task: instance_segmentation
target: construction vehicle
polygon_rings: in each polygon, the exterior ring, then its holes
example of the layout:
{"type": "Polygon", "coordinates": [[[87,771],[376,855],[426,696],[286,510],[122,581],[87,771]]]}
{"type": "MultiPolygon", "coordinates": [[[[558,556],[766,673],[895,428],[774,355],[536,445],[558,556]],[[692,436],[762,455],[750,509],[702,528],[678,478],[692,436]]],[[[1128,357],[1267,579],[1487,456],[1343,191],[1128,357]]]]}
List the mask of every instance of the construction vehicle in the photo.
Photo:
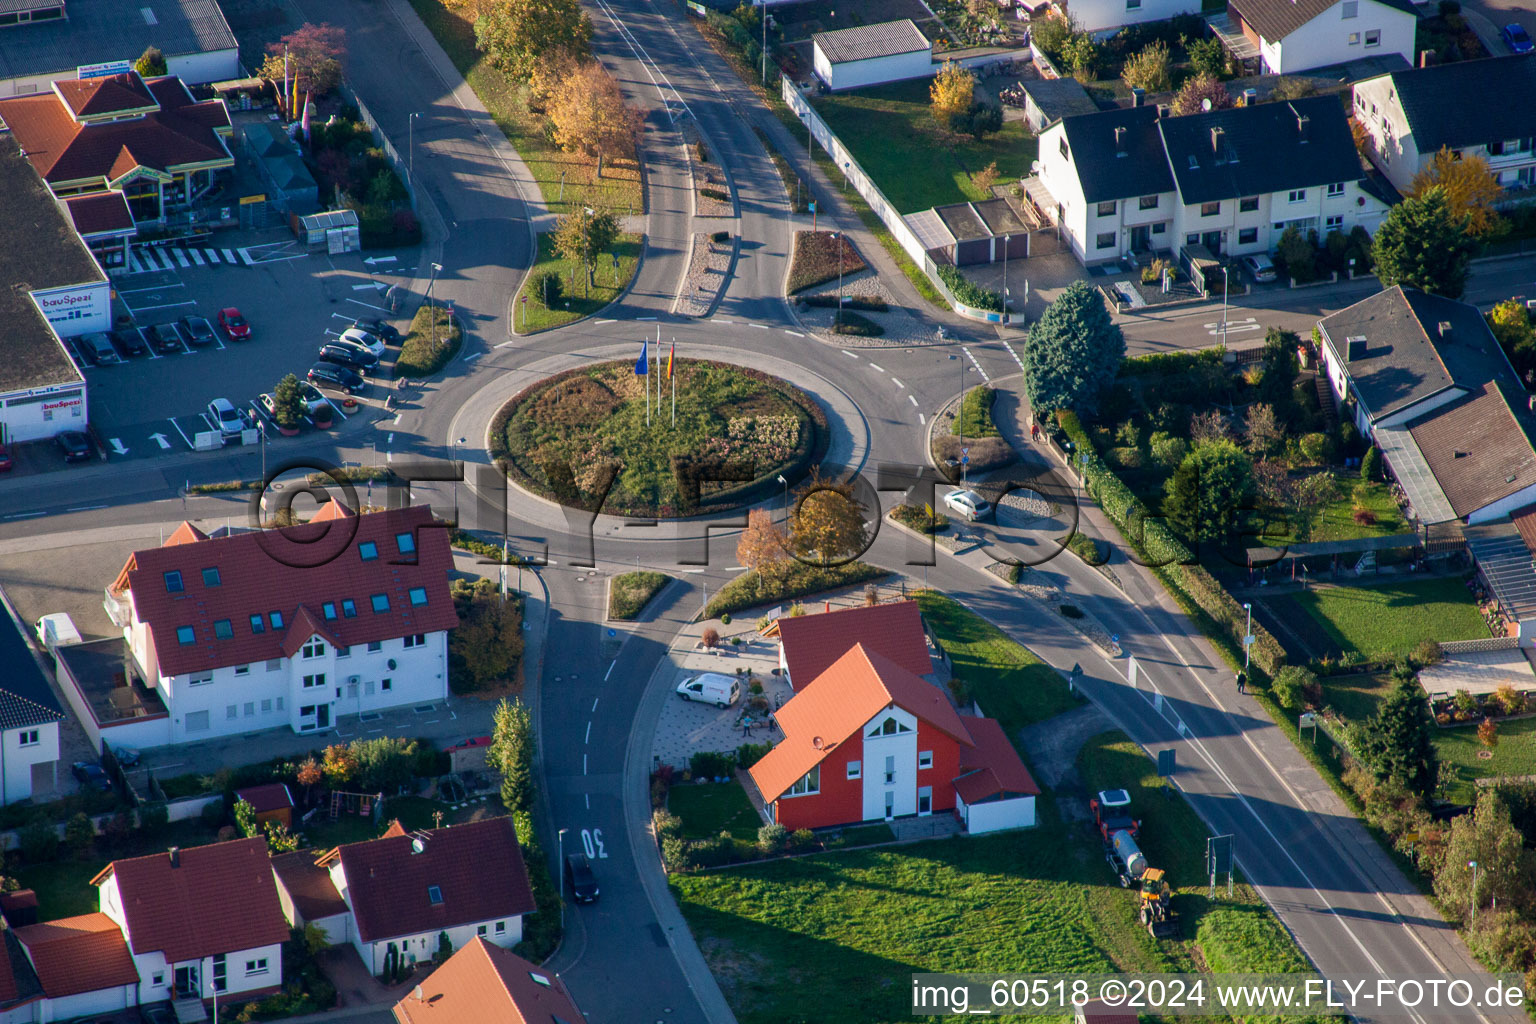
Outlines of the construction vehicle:
{"type": "Polygon", "coordinates": [[[1179,935],[1177,916],[1172,907],[1172,890],[1163,869],[1153,867],[1136,841],[1141,822],[1130,814],[1130,795],[1123,790],[1100,791],[1090,802],[1096,824],[1104,842],[1106,859],[1124,887],[1137,886],[1138,917],[1154,938],[1168,938],[1179,935]]]}

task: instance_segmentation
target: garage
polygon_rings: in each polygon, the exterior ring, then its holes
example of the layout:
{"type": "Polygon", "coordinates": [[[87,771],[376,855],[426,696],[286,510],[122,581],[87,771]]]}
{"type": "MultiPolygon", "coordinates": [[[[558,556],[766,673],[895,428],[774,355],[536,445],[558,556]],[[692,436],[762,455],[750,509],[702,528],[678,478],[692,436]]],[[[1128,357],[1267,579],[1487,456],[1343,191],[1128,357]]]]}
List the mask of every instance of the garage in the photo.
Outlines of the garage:
{"type": "Polygon", "coordinates": [[[813,39],[813,62],[816,75],[829,90],[838,91],[933,75],[932,44],[910,19],[895,21],[814,34],[813,39]]]}
{"type": "Polygon", "coordinates": [[[962,750],[961,773],[953,782],[956,795],[956,813],[969,835],[983,834],[1009,829],[1033,827],[1036,823],[1035,798],[1041,791],[997,720],[982,718],[967,718],[966,726],[973,742],[971,746],[962,750]]]}

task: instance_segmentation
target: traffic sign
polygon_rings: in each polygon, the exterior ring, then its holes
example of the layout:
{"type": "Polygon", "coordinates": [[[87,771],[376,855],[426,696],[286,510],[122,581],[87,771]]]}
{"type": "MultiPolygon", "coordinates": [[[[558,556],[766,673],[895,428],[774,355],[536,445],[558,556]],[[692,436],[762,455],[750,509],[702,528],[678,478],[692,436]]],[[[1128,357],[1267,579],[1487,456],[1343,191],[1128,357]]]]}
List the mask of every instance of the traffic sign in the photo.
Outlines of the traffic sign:
{"type": "Polygon", "coordinates": [[[610,627],[607,631],[607,635],[611,638],[616,636],[616,630],[610,627]]]}
{"type": "Polygon", "coordinates": [[[1171,748],[1158,751],[1157,759],[1158,765],[1157,771],[1159,776],[1164,777],[1171,776],[1176,768],[1176,750],[1171,748]]]}
{"type": "Polygon", "coordinates": [[[1252,644],[1256,641],[1256,635],[1252,634],[1248,634],[1243,637],[1243,643],[1245,647],[1252,644]]]}

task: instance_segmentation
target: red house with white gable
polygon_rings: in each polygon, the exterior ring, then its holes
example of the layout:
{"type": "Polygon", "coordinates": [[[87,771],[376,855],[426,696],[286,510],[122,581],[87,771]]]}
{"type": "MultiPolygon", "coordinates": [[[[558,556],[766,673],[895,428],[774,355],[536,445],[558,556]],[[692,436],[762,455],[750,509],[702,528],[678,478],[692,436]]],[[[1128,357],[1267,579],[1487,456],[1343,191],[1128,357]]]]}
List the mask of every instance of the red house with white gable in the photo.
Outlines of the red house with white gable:
{"type": "Polygon", "coordinates": [[[859,642],[808,683],[774,715],[785,737],[748,772],[775,821],[790,829],[817,828],[947,812],[956,813],[971,833],[1034,825],[1034,798],[1040,791],[1000,727],[990,719],[962,718],[941,689],[859,642]]]}

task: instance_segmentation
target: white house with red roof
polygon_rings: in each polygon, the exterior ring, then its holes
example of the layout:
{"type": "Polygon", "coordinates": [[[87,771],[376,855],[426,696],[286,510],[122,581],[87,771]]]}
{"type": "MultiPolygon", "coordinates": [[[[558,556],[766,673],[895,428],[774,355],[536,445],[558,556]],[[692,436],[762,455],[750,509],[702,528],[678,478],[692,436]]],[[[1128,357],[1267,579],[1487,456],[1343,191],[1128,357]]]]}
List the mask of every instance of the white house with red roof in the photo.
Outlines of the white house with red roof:
{"type": "Polygon", "coordinates": [[[286,905],[323,927],[333,943],[350,942],[372,974],[382,974],[393,960],[408,965],[433,958],[445,933],[456,951],[478,939],[508,949],[523,939],[522,917],[536,908],[520,846],[510,817],[496,817],[443,828],[406,832],[396,821],[380,839],[343,845],[312,860],[312,867],[295,862],[292,854],[276,869],[286,905]]]}
{"type": "Polygon", "coordinates": [[[477,1024],[483,1022],[501,1024],[585,1024],[586,1019],[557,975],[478,937],[459,950],[395,1005],[393,1012],[397,1024],[477,1024]]]}
{"type": "Polygon", "coordinates": [[[278,991],[282,984],[282,943],[289,938],[265,838],[255,837],[115,861],[91,881],[98,888],[101,913],[114,922],[123,934],[139,979],[136,1004],[182,999],[255,998],[278,991]]]}
{"type": "Polygon", "coordinates": [[[748,771],[773,820],[791,829],[816,828],[953,812],[972,833],[1034,825],[1034,798],[1040,790],[996,721],[962,716],[940,688],[858,642],[774,713],[784,738],[748,771]]]}
{"type": "Polygon", "coordinates": [[[168,715],[112,727],[113,743],[148,748],[282,726],[306,734],[331,729],[339,717],[448,698],[447,632],[459,623],[447,582],[452,560],[447,534],[425,505],[358,515],[332,500],[307,524],[278,530],[254,531],[212,538],[185,522],[160,547],[134,552],[106,592],[105,605],[114,622],[120,626],[143,678],[164,702],[168,715]]]}
{"type": "Polygon", "coordinates": [[[887,603],[777,619],[766,635],[777,635],[780,640],[780,667],[796,690],[803,689],[856,644],[863,644],[866,650],[882,655],[913,674],[927,677],[933,670],[928,642],[918,605],[915,601],[897,601],[887,603]]]}

